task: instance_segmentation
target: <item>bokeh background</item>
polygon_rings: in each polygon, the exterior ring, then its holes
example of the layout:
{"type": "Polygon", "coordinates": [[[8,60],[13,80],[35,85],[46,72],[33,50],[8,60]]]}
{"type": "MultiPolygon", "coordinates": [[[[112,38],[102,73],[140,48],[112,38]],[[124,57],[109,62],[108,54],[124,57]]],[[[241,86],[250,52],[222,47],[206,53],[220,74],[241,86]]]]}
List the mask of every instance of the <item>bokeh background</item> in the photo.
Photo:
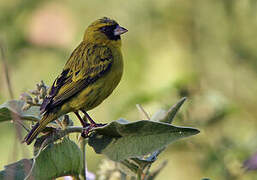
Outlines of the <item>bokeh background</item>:
{"type": "MultiPolygon", "coordinates": [[[[11,85],[14,93],[14,98],[18,99],[21,93],[34,88],[36,83],[43,79],[49,86],[61,70],[72,51],[81,41],[85,28],[95,19],[105,16],[113,18],[130,31],[122,37],[125,66],[125,71],[121,83],[111,96],[100,106],[90,112],[91,116],[98,121],[107,122],[121,117],[133,121],[141,118],[134,104],[142,104],[146,111],[152,114],[158,110],[167,108],[177,102],[180,97],[188,96],[188,100],[182,108],[174,123],[178,125],[194,126],[202,131],[199,135],[174,143],[160,156],[159,163],[166,159],[170,161],[157,178],[161,180],[172,179],[186,180],[191,179],[198,180],[205,177],[222,180],[235,179],[251,180],[257,178],[257,172],[245,172],[242,165],[245,160],[257,151],[257,58],[257,1],[253,0],[238,1],[234,0],[196,0],[192,1],[178,0],[134,0],[124,1],[110,0],[106,1],[64,0],[0,0],[0,41],[5,50],[11,85]]],[[[0,128],[0,170],[5,165],[25,157],[32,157],[31,148],[17,142],[15,129],[11,123],[1,123],[0,128]]],[[[96,155],[89,146],[87,155],[89,172],[97,173],[99,164],[104,156],[96,155]]],[[[10,99],[5,80],[3,62],[0,60],[0,104],[10,99]]]]}

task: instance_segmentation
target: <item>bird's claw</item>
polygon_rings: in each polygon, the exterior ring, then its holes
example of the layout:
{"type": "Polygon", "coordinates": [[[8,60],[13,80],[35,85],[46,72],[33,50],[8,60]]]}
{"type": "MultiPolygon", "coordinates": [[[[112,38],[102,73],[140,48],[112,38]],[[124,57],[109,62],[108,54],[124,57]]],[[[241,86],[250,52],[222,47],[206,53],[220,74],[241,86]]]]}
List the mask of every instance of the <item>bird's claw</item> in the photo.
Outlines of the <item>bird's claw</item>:
{"type": "Polygon", "coordinates": [[[98,123],[90,123],[92,124],[87,124],[86,129],[83,129],[83,133],[82,131],[81,136],[84,138],[88,138],[89,137],[89,133],[95,128],[97,127],[101,127],[106,125],[106,123],[104,124],[100,123],[96,124],[98,123]]]}

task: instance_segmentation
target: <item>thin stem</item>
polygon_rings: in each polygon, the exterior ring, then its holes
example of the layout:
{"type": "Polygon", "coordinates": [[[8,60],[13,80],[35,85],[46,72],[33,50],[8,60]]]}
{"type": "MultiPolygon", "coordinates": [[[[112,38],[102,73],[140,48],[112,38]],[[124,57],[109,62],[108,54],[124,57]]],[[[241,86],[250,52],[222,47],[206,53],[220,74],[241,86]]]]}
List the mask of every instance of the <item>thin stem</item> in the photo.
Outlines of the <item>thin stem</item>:
{"type": "Polygon", "coordinates": [[[126,180],[127,175],[123,172],[121,171],[120,170],[121,180],[126,180]]]}
{"type": "Polygon", "coordinates": [[[128,168],[133,172],[136,174],[137,174],[138,170],[138,166],[133,163],[130,162],[126,159],[120,162],[120,163],[124,165],[128,168]]]}
{"type": "Polygon", "coordinates": [[[83,131],[83,127],[71,126],[73,127],[67,127],[67,128],[63,130],[59,130],[55,132],[47,134],[48,135],[44,135],[37,139],[38,143],[42,143],[43,141],[47,139],[46,145],[47,144],[49,144],[56,141],[57,140],[62,138],[68,134],[71,133],[81,133],[83,131]]]}
{"type": "Polygon", "coordinates": [[[13,97],[13,92],[10,80],[10,78],[7,64],[4,52],[4,48],[2,43],[0,41],[1,56],[1,57],[3,64],[3,70],[5,75],[8,91],[11,99],[13,99],[14,95],[13,97]]]}
{"type": "Polygon", "coordinates": [[[147,167],[147,168],[144,174],[143,173],[143,177],[142,180],[147,180],[147,177],[150,172],[150,169],[152,164],[149,164],[147,167]]]}
{"type": "Polygon", "coordinates": [[[23,179],[25,180],[30,179],[28,178],[32,175],[33,169],[34,167],[36,162],[36,158],[40,155],[41,151],[45,148],[43,147],[46,147],[46,144],[47,140],[45,140],[41,145],[39,150],[35,156],[34,155],[33,160],[31,168],[29,172],[25,178],[23,179]]]}
{"type": "Polygon", "coordinates": [[[138,169],[137,176],[137,180],[141,180],[142,172],[142,170],[140,169],[138,169]]]}
{"type": "Polygon", "coordinates": [[[83,159],[83,167],[81,173],[82,179],[85,180],[86,180],[86,168],[87,170],[86,161],[86,140],[85,139],[81,137],[80,144],[80,148],[83,154],[82,153],[83,159]]]}
{"type": "Polygon", "coordinates": [[[22,127],[28,132],[30,132],[30,129],[25,126],[22,122],[23,121],[18,120],[20,121],[13,121],[18,124],[22,127]]]}
{"type": "Polygon", "coordinates": [[[145,116],[147,120],[150,120],[150,116],[149,115],[140,104],[136,104],[137,109],[138,107],[139,113],[140,111],[143,115],[144,116],[145,116]]]}
{"type": "MultiPolygon", "coordinates": [[[[0,43],[1,59],[2,59],[3,65],[3,70],[6,83],[8,91],[10,98],[11,99],[15,98],[14,97],[9,74],[8,67],[5,54],[4,47],[3,43],[1,41],[0,43]]],[[[15,123],[14,125],[16,136],[14,140],[13,151],[13,159],[16,159],[17,151],[17,136],[20,140],[21,138],[21,134],[20,127],[15,123]]],[[[20,119],[16,114],[12,113],[11,114],[12,118],[14,122],[19,121],[20,119]]]]}
{"type": "Polygon", "coordinates": [[[41,106],[43,104],[39,103],[36,103],[30,102],[27,104],[30,104],[32,106],[41,106]]]}

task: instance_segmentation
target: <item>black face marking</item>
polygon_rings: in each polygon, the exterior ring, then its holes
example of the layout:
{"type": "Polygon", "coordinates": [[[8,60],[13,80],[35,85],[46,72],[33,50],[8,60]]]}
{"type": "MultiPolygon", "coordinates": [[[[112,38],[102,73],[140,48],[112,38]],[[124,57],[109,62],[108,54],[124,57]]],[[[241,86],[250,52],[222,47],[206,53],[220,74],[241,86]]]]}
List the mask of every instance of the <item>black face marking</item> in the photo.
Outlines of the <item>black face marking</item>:
{"type": "Polygon", "coordinates": [[[116,35],[115,37],[114,32],[115,28],[119,25],[117,24],[113,24],[115,25],[110,25],[99,28],[101,29],[98,29],[108,37],[108,39],[113,40],[118,40],[120,39],[120,35],[116,35]]]}

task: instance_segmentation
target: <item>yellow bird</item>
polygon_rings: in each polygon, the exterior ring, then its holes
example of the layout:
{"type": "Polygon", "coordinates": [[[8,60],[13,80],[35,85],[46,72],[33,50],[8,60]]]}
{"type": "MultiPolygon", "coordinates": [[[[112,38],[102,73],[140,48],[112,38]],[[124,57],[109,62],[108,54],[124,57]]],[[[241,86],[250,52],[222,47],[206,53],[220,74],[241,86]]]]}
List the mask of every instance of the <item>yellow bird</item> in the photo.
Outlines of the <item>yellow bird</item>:
{"type": "MultiPolygon", "coordinates": [[[[87,112],[97,106],[111,94],[120,81],[123,73],[123,60],[121,50],[121,40],[120,35],[127,32],[126,28],[121,27],[117,22],[109,18],[105,17],[95,21],[86,29],[83,40],[79,45],[72,53],[70,57],[66,63],[62,72],[55,80],[40,108],[42,115],[41,119],[33,128],[23,140],[29,145],[46,126],[50,122],[55,120],[60,116],[70,112],[74,112],[82,123],[83,127],[90,126],[90,128],[98,126],[90,117],[87,112]],[[82,111],[90,122],[90,125],[83,121],[77,112],[82,111]]],[[[85,135],[88,136],[88,130],[85,135]]]]}

